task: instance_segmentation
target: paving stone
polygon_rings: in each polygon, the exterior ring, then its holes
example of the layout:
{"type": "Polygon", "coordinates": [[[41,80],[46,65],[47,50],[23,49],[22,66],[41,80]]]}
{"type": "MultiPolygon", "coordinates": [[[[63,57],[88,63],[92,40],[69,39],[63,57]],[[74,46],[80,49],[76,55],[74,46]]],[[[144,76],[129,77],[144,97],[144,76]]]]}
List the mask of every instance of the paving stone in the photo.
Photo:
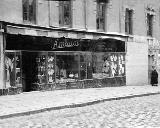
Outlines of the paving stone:
{"type": "MultiPolygon", "coordinates": [[[[42,128],[96,128],[138,128],[136,127],[143,128],[147,128],[151,127],[154,128],[158,127],[160,128],[160,95],[154,95],[150,96],[140,97],[135,98],[116,100],[112,101],[108,101],[83,107],[73,108],[69,108],[58,110],[54,110],[47,112],[39,113],[32,115],[16,117],[5,119],[1,119],[0,122],[0,128],[42,128]]],[[[45,100],[45,96],[49,94],[54,95],[51,93],[45,93],[45,95],[43,95],[43,100],[45,100]]],[[[70,94],[71,97],[74,94],[70,94]]],[[[66,102],[71,101],[70,99],[66,102]]],[[[65,94],[61,92],[63,95],[65,94]]],[[[41,105],[40,103],[37,105],[41,105]]],[[[45,102],[42,103],[45,104],[45,102]]],[[[1,97],[0,100],[1,102],[1,97]]],[[[33,106],[36,107],[38,106],[33,106]]]]}

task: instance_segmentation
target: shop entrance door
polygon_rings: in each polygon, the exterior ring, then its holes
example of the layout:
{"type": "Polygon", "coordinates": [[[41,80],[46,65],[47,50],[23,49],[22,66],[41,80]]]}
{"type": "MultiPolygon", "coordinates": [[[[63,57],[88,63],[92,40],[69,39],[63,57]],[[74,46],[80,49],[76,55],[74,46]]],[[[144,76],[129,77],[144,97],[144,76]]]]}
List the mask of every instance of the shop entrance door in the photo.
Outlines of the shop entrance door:
{"type": "Polygon", "coordinates": [[[22,55],[22,72],[23,78],[22,76],[23,80],[23,92],[27,92],[32,91],[32,83],[34,76],[35,72],[34,74],[33,66],[35,58],[35,54],[34,54],[31,52],[26,52],[26,51],[24,52],[23,50],[22,55]]]}

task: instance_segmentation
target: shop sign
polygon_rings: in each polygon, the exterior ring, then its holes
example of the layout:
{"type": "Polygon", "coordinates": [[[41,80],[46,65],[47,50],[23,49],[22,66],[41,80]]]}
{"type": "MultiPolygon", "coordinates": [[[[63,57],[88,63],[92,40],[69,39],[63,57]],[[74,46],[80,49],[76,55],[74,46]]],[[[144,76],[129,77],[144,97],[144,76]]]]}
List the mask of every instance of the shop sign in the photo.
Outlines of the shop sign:
{"type": "Polygon", "coordinates": [[[56,40],[50,44],[54,44],[50,47],[52,47],[52,49],[64,48],[69,47],[73,47],[77,46],[75,47],[79,46],[79,41],[77,40],[71,40],[69,39],[59,40],[58,39],[56,40]]]}

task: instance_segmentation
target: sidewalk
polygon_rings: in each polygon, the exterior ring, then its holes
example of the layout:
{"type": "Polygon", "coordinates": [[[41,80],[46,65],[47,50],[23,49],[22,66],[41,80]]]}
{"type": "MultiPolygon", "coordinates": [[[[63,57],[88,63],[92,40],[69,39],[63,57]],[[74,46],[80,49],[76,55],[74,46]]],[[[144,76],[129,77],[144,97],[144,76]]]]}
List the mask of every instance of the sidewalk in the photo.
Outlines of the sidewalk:
{"type": "Polygon", "coordinates": [[[129,98],[142,96],[149,95],[160,94],[160,86],[156,87],[158,86],[144,85],[146,86],[126,86],[116,87],[96,88],[81,89],[61,90],[52,91],[40,92],[36,91],[32,92],[25,92],[21,94],[15,95],[0,96],[0,119],[7,118],[15,116],[29,115],[30,114],[37,113],[50,110],[54,110],[59,109],[71,107],[77,107],[84,106],[100,102],[112,100],[116,100],[125,98],[129,98]]]}

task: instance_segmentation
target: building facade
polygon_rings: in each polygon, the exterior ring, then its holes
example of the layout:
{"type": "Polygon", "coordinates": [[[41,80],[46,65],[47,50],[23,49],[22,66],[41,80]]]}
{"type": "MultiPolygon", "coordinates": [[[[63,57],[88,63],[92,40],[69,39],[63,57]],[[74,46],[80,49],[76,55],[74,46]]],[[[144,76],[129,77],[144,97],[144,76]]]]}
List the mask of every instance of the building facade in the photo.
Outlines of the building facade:
{"type": "Polygon", "coordinates": [[[146,0],[142,1],[138,0],[71,0],[64,1],[46,0],[1,0],[0,5],[0,49],[1,53],[0,60],[0,85],[1,95],[18,93],[26,91],[43,90],[50,90],[72,88],[104,87],[108,86],[137,85],[145,85],[149,83],[151,67],[154,65],[158,68],[160,28],[160,5],[157,0],[150,1],[146,0]]]}

